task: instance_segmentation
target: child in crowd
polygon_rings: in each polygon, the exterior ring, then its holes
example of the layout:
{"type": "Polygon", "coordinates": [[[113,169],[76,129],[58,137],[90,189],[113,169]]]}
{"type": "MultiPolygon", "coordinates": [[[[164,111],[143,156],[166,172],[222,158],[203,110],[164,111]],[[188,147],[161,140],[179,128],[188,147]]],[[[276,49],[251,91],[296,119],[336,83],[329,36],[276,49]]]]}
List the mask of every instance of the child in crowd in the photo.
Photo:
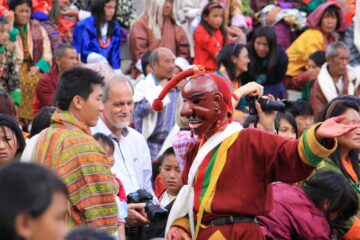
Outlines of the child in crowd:
{"type": "Polygon", "coordinates": [[[298,132],[296,122],[294,117],[289,113],[285,113],[277,112],[275,120],[275,129],[277,133],[277,135],[293,140],[298,138],[298,132]]]}
{"type": "Polygon", "coordinates": [[[21,102],[21,85],[20,80],[17,63],[15,58],[13,54],[7,47],[9,39],[9,35],[12,27],[10,23],[5,20],[0,18],[0,77],[0,89],[1,89],[9,93],[9,94],[16,105],[20,106],[21,102]]]}
{"type": "MultiPolygon", "coordinates": [[[[119,240],[125,240],[125,219],[127,216],[127,200],[124,187],[122,183],[119,178],[117,178],[114,174],[114,180],[116,200],[118,207],[118,213],[120,220],[119,229],[118,227],[119,235],[119,240]]],[[[115,162],[114,157],[114,153],[115,147],[113,142],[109,137],[102,133],[97,133],[92,136],[99,142],[99,143],[108,155],[108,158],[110,167],[114,167],[113,166],[115,162]]]]}
{"type": "Polygon", "coordinates": [[[295,101],[289,111],[295,118],[296,124],[298,128],[299,137],[300,136],[301,136],[305,130],[311,127],[314,123],[315,122],[314,117],[314,112],[309,102],[306,101],[301,99],[297,99],[299,100],[295,101]]]}
{"type": "Polygon", "coordinates": [[[201,21],[194,33],[195,53],[195,57],[193,63],[202,65],[209,71],[216,71],[216,59],[218,54],[222,47],[228,43],[228,38],[224,23],[224,9],[220,3],[208,3],[203,9],[201,17],[201,21]]]}
{"type": "Polygon", "coordinates": [[[163,207],[167,206],[171,202],[175,199],[180,190],[183,185],[182,181],[180,168],[173,149],[172,147],[166,150],[161,157],[160,175],[165,186],[165,190],[159,197],[160,206],[163,207]]]}

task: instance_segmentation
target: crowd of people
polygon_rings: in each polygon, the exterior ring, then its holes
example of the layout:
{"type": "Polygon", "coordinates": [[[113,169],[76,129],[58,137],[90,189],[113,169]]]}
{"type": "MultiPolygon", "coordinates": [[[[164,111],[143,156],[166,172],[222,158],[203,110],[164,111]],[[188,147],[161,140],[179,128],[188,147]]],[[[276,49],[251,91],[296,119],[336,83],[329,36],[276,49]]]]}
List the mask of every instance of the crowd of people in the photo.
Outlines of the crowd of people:
{"type": "Polygon", "coordinates": [[[144,11],[137,16],[133,0],[0,0],[0,239],[94,240],[197,239],[331,239],[360,240],[360,1],[349,0],[141,0],[144,11]]]}

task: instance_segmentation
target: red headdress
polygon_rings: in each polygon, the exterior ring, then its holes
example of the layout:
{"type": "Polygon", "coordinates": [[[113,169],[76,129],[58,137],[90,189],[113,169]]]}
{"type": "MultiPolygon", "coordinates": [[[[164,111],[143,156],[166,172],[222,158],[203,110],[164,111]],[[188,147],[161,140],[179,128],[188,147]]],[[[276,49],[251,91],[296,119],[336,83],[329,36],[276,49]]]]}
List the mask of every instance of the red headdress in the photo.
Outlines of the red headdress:
{"type": "Polygon", "coordinates": [[[219,119],[223,119],[227,113],[232,114],[233,110],[232,101],[232,94],[229,86],[226,80],[214,73],[205,74],[205,68],[201,65],[195,65],[187,70],[180,73],[171,79],[165,86],[162,90],[158,97],[154,101],[152,107],[154,111],[162,111],[163,107],[162,101],[170,90],[176,86],[180,81],[188,77],[195,75],[195,74],[200,75],[193,78],[196,78],[202,76],[207,77],[213,79],[216,84],[219,91],[223,96],[225,108],[222,112],[219,119]]]}

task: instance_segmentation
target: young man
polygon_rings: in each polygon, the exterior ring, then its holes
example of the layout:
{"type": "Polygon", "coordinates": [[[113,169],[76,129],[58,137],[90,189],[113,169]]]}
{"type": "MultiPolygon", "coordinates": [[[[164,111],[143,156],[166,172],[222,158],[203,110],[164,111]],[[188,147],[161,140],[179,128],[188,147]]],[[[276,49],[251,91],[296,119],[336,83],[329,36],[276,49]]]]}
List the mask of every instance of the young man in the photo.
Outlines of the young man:
{"type": "Polygon", "coordinates": [[[112,233],[116,231],[118,223],[116,202],[114,196],[114,189],[113,178],[108,164],[107,155],[101,147],[92,136],[89,128],[96,125],[98,118],[104,107],[101,100],[102,94],[101,87],[103,84],[103,78],[95,72],[89,69],[76,67],[66,71],[60,76],[55,95],[56,104],[59,109],[53,114],[51,126],[40,135],[33,154],[33,159],[54,170],[66,184],[69,194],[69,207],[67,212],[66,221],[69,228],[82,225],[88,225],[92,227],[112,233]]]}
{"type": "MultiPolygon", "coordinates": [[[[269,183],[279,181],[291,183],[304,179],[310,174],[322,158],[330,154],[336,146],[334,137],[338,137],[359,126],[354,124],[341,124],[343,117],[329,119],[320,125],[314,126],[304,133],[299,141],[290,140],[256,129],[243,129],[238,123],[232,122],[231,116],[233,111],[231,91],[225,80],[215,74],[201,74],[189,79],[182,90],[183,103],[181,115],[189,119],[190,128],[202,139],[197,143],[192,145],[189,149],[186,156],[187,164],[184,168],[183,177],[185,184],[177,197],[168,218],[166,239],[186,239],[190,237],[194,239],[264,239],[256,220],[256,216],[268,213],[272,207],[272,194],[269,183]],[[325,147],[318,142],[325,142],[325,147]]],[[[166,86],[160,96],[164,96],[169,89],[182,79],[177,76],[166,86]]],[[[160,110],[159,99],[155,99],[153,107],[160,110]]],[[[198,70],[198,65],[191,70],[186,70],[189,74],[198,70]]]]}
{"type": "Polygon", "coordinates": [[[180,167],[175,155],[173,147],[166,149],[161,158],[160,175],[165,186],[165,190],[159,197],[160,206],[163,207],[167,206],[171,202],[175,199],[181,188],[183,184],[182,181],[180,167]]]}

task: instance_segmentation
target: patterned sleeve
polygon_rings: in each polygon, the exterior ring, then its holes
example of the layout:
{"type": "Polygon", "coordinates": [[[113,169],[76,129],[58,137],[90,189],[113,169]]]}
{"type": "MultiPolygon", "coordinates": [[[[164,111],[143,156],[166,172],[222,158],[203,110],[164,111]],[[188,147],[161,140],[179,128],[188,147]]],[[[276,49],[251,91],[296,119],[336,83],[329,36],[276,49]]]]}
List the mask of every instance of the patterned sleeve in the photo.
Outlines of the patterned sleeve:
{"type": "Polygon", "coordinates": [[[69,193],[69,199],[74,209],[72,215],[75,225],[81,225],[81,221],[85,221],[85,224],[106,232],[113,233],[116,231],[118,225],[117,206],[115,199],[115,189],[112,174],[106,163],[106,157],[99,146],[89,143],[89,139],[83,139],[87,146],[76,143],[72,143],[73,148],[69,149],[76,149],[76,154],[70,151],[64,152],[62,158],[68,160],[63,162],[61,167],[57,171],[64,181],[67,186],[69,193]],[[76,213],[81,213],[81,217],[76,213]]]}

